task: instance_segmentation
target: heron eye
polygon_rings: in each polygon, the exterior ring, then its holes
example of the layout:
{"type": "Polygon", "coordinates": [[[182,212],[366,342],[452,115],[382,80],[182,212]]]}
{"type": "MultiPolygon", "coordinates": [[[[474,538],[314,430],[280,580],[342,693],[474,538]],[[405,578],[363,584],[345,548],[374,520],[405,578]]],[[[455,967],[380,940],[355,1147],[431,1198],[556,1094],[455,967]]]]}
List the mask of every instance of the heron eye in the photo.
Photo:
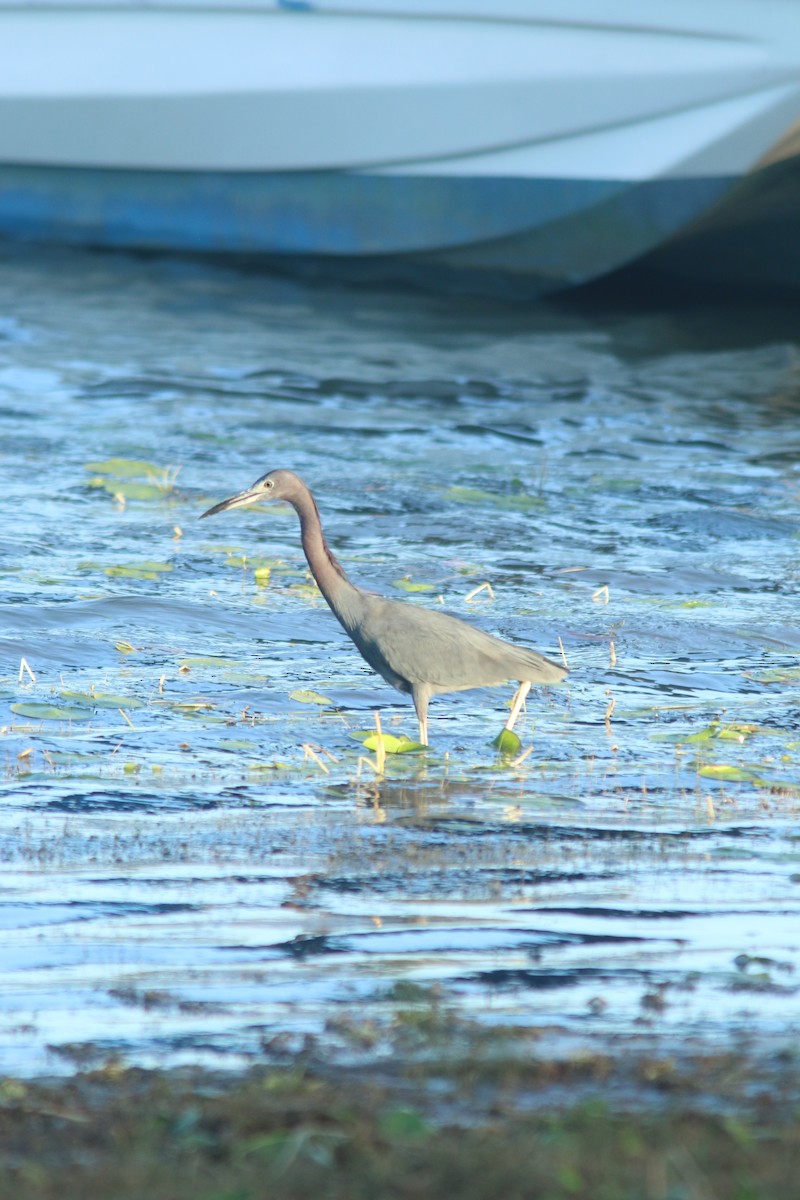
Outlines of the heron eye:
{"type": "Polygon", "coordinates": [[[273,482],[272,480],[268,480],[266,481],[265,482],[265,488],[269,489],[273,487],[273,482]]]}

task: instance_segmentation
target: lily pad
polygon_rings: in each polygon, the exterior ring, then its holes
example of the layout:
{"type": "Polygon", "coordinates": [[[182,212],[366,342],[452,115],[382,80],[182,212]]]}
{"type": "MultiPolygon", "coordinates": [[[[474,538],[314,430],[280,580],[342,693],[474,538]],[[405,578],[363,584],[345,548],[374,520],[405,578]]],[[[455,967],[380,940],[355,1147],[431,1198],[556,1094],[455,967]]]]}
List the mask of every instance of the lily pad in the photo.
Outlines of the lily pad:
{"type": "Polygon", "coordinates": [[[310,598],[318,598],[321,594],[316,584],[310,583],[299,583],[295,584],[291,584],[288,590],[294,595],[298,595],[310,598]]]}
{"type": "Polygon", "coordinates": [[[523,492],[508,494],[501,494],[491,493],[480,489],[452,486],[446,494],[446,499],[459,503],[482,505],[489,504],[497,508],[513,511],[543,510],[546,506],[545,500],[523,492]]]}
{"type": "Polygon", "coordinates": [[[724,764],[705,764],[697,769],[700,776],[731,782],[749,782],[761,786],[766,786],[766,781],[750,770],[724,764]]]}
{"type": "Polygon", "coordinates": [[[112,495],[122,497],[127,500],[155,500],[162,499],[172,493],[174,489],[173,484],[142,483],[134,481],[97,477],[89,481],[89,486],[103,489],[112,495]]]}
{"type": "Polygon", "coordinates": [[[148,560],[138,564],[108,566],[103,568],[104,573],[109,577],[118,577],[142,579],[156,579],[162,573],[172,571],[172,565],[148,560]]]}
{"type": "MultiPolygon", "coordinates": [[[[418,753],[428,749],[420,743],[413,741],[404,734],[397,736],[384,732],[382,738],[385,752],[389,754],[418,753]]],[[[366,749],[372,751],[376,750],[378,746],[378,735],[375,729],[370,730],[352,731],[349,736],[361,742],[366,749]]]]}
{"type": "Polygon", "coordinates": [[[131,696],[118,695],[96,692],[85,693],[70,691],[61,691],[61,698],[71,704],[92,708],[135,709],[143,706],[143,702],[131,696]]]}
{"type": "Polygon", "coordinates": [[[86,709],[75,706],[60,706],[34,702],[28,703],[13,703],[10,708],[16,715],[39,720],[55,720],[59,721],[72,720],[80,720],[85,721],[89,719],[86,709]]]}
{"type": "Polygon", "coordinates": [[[749,674],[748,677],[760,683],[800,683],[800,668],[775,668],[756,674],[749,674]]]}
{"type": "Polygon", "coordinates": [[[316,692],[308,690],[299,689],[291,692],[289,698],[300,703],[311,704],[316,704],[322,706],[330,706],[333,702],[328,698],[316,692]]]}
{"type": "Polygon", "coordinates": [[[742,742],[746,738],[757,732],[759,727],[751,724],[735,723],[722,724],[714,720],[703,729],[688,735],[673,735],[674,740],[688,744],[695,744],[708,742],[714,740],[742,742]]]}
{"type": "Polygon", "coordinates": [[[499,753],[505,757],[509,757],[519,755],[521,748],[521,742],[519,738],[513,731],[504,728],[491,744],[499,753]]]}
{"type": "Polygon", "coordinates": [[[436,591],[436,588],[434,584],[413,581],[409,578],[402,578],[392,581],[392,586],[407,593],[415,593],[436,591]]]}
{"type": "Polygon", "coordinates": [[[105,475],[112,475],[118,478],[138,478],[142,477],[163,478],[167,472],[167,468],[158,466],[147,461],[115,457],[101,462],[92,462],[85,464],[84,469],[92,474],[105,475]]]}

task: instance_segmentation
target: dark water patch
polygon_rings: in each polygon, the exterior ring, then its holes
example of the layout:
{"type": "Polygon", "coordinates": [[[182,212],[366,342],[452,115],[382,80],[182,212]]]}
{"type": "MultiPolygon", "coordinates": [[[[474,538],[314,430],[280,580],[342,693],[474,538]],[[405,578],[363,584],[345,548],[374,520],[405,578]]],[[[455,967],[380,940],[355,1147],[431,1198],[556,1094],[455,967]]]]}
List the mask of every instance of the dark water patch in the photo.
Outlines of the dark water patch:
{"type": "Polygon", "coordinates": [[[330,891],[340,894],[381,896],[426,897],[458,897],[464,899],[475,897],[492,897],[534,887],[544,887],[557,884],[581,883],[609,878],[609,872],[586,873],[581,871],[535,870],[523,866],[518,869],[495,867],[486,865],[476,869],[454,866],[444,870],[427,870],[416,867],[400,871],[369,875],[353,874],[346,876],[325,875],[305,881],[311,895],[330,891]]]}
{"type": "Polygon", "coordinates": [[[576,907],[547,905],[528,911],[535,911],[542,914],[549,913],[562,913],[570,915],[585,916],[596,918],[602,918],[658,921],[680,919],[701,915],[694,911],[677,909],[653,910],[647,910],[639,908],[623,909],[616,909],[599,906],[576,907]]]}
{"type": "Polygon", "coordinates": [[[653,977],[652,973],[643,969],[621,968],[584,968],[562,971],[555,969],[538,970],[534,968],[499,969],[463,975],[456,982],[476,985],[491,989],[508,990],[555,990],[574,987],[582,983],[649,982],[653,977]]]}
{"type": "Polygon", "coordinates": [[[74,793],[49,800],[46,806],[49,810],[72,813],[113,812],[145,812],[154,813],[164,808],[180,810],[199,810],[217,807],[219,801],[214,797],[182,797],[166,796],[162,793],[142,792],[134,794],[130,791],[119,793],[112,791],[93,791],[84,793],[74,793]]]}

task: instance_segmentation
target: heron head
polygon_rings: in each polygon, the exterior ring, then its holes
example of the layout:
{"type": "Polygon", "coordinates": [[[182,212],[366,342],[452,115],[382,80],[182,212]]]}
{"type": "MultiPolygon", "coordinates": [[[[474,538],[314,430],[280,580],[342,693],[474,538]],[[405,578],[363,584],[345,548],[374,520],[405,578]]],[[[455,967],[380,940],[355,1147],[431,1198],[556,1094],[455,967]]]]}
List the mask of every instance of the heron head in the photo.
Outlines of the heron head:
{"type": "Polygon", "coordinates": [[[243,491],[211,507],[201,515],[201,519],[229,509],[286,497],[286,486],[293,477],[290,472],[278,470],[266,474],[258,479],[249,487],[243,491]]]}

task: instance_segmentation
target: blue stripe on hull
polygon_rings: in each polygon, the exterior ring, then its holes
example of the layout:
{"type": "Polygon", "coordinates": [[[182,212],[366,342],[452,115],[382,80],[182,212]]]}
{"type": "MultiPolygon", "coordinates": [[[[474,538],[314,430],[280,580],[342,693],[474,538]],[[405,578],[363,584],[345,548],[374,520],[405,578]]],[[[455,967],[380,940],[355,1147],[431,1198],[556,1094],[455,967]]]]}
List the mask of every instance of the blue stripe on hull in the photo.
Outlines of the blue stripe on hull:
{"type": "Polygon", "coordinates": [[[620,181],[381,175],[333,172],[275,173],[192,173],[26,167],[0,167],[0,235],[16,239],[67,244],[204,252],[329,257],[413,256],[423,261],[467,270],[539,275],[554,287],[595,277],[654,247],[703,212],[731,187],[731,179],[672,179],[635,184],[620,181]]]}

